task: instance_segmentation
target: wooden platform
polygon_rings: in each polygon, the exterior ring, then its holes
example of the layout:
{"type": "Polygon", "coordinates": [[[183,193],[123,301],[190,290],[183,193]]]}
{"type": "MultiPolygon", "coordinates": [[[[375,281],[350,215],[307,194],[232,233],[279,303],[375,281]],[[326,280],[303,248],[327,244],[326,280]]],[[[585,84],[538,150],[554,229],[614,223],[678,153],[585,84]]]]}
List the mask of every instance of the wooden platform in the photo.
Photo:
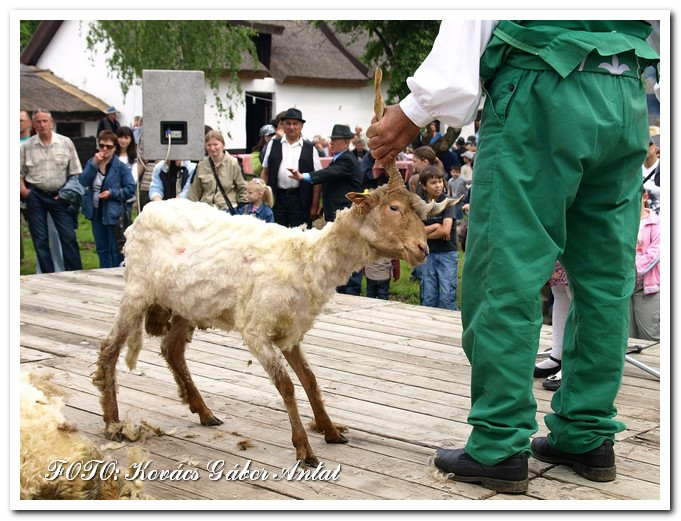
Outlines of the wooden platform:
{"type": "MultiPolygon", "coordinates": [[[[336,481],[242,480],[209,480],[206,465],[211,460],[224,460],[226,471],[250,462],[250,470],[266,469],[271,475],[291,466],[295,459],[288,418],[278,393],[236,333],[197,331],[186,355],[194,378],[209,407],[225,424],[219,427],[204,427],[177,398],[176,384],[159,353],[159,339],[146,338],[136,372],[128,372],[121,357],[119,364],[119,403],[122,416],[137,422],[144,420],[170,434],[149,437],[143,444],[153,462],[149,469],[198,468],[201,478],[196,481],[147,480],[146,492],[159,499],[230,500],[438,500],[429,509],[460,509],[461,505],[449,500],[627,500],[660,500],[660,382],[628,363],[616,407],[628,430],[617,435],[618,479],[610,483],[592,483],[564,467],[545,464],[531,458],[529,492],[518,496],[498,494],[477,485],[438,480],[427,463],[438,446],[461,447],[469,434],[468,423],[470,366],[460,346],[461,326],[459,313],[364,298],[338,295],[329,303],[305,339],[304,348],[319,381],[331,419],[348,426],[348,445],[327,445],[320,434],[310,432],[311,445],[328,470],[342,466],[336,481]],[[242,451],[237,444],[248,439],[253,445],[242,451]]],[[[123,269],[108,269],[21,277],[21,371],[52,372],[54,381],[68,391],[66,417],[100,446],[105,444],[97,392],[90,380],[100,340],[109,330],[123,286],[123,269]]],[[[542,416],[550,409],[551,392],[541,388],[541,380],[535,380],[539,434],[546,434],[542,416]]],[[[659,370],[659,346],[652,346],[634,358],[659,370]]],[[[301,386],[295,388],[305,424],[312,413],[301,386]]],[[[540,350],[550,349],[551,327],[543,328],[540,350]]],[[[384,502],[373,508],[403,508],[400,503],[384,502]]],[[[113,456],[125,461],[126,449],[117,449],[113,456]]],[[[339,502],[333,508],[348,508],[339,502]]]]}

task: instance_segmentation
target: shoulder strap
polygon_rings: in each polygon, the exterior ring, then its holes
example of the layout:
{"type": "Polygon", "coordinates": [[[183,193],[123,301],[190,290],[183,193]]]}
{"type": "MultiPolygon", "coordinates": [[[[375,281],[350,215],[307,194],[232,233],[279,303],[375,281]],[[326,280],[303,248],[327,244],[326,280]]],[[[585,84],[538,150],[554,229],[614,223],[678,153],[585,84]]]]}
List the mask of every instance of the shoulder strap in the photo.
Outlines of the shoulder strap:
{"type": "Polygon", "coordinates": [[[229,208],[230,213],[235,216],[236,212],[231,202],[227,196],[225,191],[221,183],[217,174],[215,166],[212,158],[209,158],[209,162],[216,182],[219,189],[223,197],[229,208]]]}

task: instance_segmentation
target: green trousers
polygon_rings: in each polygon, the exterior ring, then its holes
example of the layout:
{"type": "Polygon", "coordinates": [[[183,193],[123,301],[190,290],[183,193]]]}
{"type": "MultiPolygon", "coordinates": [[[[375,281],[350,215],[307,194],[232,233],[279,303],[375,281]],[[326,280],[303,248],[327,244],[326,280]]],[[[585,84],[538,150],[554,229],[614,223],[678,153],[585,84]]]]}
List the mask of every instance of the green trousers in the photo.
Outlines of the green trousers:
{"type": "Polygon", "coordinates": [[[529,436],[537,431],[533,375],[542,320],[540,290],[552,273],[557,258],[565,267],[573,296],[564,334],[562,384],[551,400],[553,412],[545,417],[550,442],[561,450],[578,453],[593,449],[626,427],[615,419],[614,401],[621,384],[629,322],[628,302],[635,283],[634,261],[641,206],[641,167],[648,144],[648,115],[644,90],[640,79],[592,72],[574,72],[564,79],[552,71],[538,71],[502,66],[487,89],[474,172],[466,256],[462,278],[463,347],[472,367],[470,423],[472,428],[465,450],[478,461],[491,466],[518,452],[529,452],[529,436]]]}

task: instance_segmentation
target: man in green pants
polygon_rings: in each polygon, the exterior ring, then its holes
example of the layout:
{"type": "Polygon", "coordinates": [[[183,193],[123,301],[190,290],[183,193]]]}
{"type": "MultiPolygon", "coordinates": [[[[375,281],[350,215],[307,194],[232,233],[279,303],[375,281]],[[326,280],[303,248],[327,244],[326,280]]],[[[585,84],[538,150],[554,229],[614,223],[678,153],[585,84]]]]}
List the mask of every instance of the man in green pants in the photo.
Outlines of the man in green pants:
{"type": "Polygon", "coordinates": [[[641,167],[648,141],[648,118],[645,91],[639,77],[645,67],[658,61],[658,56],[645,40],[653,27],[643,21],[445,21],[429,55],[407,83],[412,93],[398,105],[387,107],[384,117],[366,130],[373,156],[382,163],[399,153],[428,121],[438,119],[459,128],[475,118],[482,89],[487,96],[483,111],[471,198],[466,258],[462,278],[463,347],[472,366],[470,423],[472,431],[464,449],[438,449],[434,464],[460,481],[477,482],[499,492],[525,492],[528,484],[528,453],[543,461],[569,465],[588,480],[608,481],[616,478],[613,445],[615,434],[626,427],[615,418],[614,401],[620,386],[625,359],[628,328],[628,300],[634,286],[634,255],[640,215],[641,167]],[[542,319],[539,292],[551,273],[558,258],[567,270],[573,298],[565,329],[562,384],[552,400],[553,412],[544,418],[551,434],[529,441],[537,429],[532,377],[542,319]]]}

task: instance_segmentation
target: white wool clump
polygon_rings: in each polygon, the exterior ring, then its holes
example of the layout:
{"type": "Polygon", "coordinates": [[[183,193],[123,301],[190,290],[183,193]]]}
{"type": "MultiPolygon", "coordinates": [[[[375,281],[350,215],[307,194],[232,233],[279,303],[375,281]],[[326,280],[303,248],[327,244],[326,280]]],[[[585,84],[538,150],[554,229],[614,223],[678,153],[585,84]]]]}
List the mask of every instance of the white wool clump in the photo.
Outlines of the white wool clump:
{"type": "Polygon", "coordinates": [[[20,499],[73,499],[80,500],[103,499],[150,499],[143,491],[142,483],[135,482],[119,482],[98,477],[84,481],[79,476],[72,480],[67,480],[65,475],[51,481],[45,478],[51,475],[50,466],[53,462],[61,460],[66,461],[65,466],[78,461],[86,462],[105,459],[99,449],[83,435],[79,433],[74,425],[67,423],[62,412],[64,407],[63,392],[43,376],[22,372],[20,379],[20,499]]]}

